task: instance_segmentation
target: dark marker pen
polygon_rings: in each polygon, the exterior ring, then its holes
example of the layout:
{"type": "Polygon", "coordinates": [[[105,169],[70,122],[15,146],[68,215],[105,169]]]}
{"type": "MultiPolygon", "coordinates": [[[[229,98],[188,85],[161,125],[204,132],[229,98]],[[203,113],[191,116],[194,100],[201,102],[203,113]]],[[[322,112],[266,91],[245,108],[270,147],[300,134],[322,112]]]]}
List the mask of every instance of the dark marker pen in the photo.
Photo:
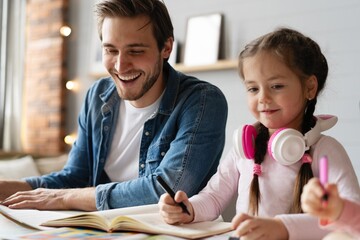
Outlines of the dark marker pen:
{"type": "MultiPolygon", "coordinates": [[[[173,200],[175,196],[175,195],[174,191],[170,188],[166,182],[161,178],[162,177],[158,175],[156,178],[158,182],[162,187],[172,198],[173,200]]],[[[178,203],[183,210],[185,212],[189,215],[191,215],[186,206],[183,202],[179,202],[181,203],[178,203]]]]}

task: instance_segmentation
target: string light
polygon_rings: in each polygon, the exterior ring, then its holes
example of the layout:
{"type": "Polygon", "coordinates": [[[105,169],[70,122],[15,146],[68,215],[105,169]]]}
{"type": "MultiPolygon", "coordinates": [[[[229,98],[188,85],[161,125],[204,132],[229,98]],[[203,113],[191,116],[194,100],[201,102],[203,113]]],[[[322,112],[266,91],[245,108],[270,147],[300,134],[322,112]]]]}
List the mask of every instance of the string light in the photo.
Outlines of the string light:
{"type": "Polygon", "coordinates": [[[78,89],[78,82],[75,80],[70,80],[68,81],[67,81],[65,86],[68,90],[73,91],[79,90],[78,89]]]}
{"type": "Polygon", "coordinates": [[[76,134],[74,133],[72,134],[66,135],[64,139],[64,141],[67,145],[71,145],[75,142],[76,138],[76,134]]]}
{"type": "Polygon", "coordinates": [[[65,37],[68,37],[71,33],[72,30],[69,26],[65,25],[61,27],[60,30],[60,34],[65,37]]]}

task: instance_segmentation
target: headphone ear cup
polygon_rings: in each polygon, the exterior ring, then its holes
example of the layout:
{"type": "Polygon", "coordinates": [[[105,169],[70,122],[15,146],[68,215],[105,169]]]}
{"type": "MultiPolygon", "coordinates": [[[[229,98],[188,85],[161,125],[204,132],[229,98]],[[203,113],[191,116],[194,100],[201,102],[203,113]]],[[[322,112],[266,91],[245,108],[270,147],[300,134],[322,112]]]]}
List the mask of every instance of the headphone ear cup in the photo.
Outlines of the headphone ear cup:
{"type": "Polygon", "coordinates": [[[290,165],[300,160],[302,157],[306,149],[306,146],[303,135],[298,131],[294,129],[279,129],[273,133],[269,140],[268,145],[268,152],[271,157],[280,163],[284,165],[290,165]]]}
{"type": "Polygon", "coordinates": [[[235,130],[233,138],[235,150],[240,157],[248,159],[253,159],[255,154],[255,139],[257,135],[257,131],[253,125],[245,125],[240,128],[235,130]]]}

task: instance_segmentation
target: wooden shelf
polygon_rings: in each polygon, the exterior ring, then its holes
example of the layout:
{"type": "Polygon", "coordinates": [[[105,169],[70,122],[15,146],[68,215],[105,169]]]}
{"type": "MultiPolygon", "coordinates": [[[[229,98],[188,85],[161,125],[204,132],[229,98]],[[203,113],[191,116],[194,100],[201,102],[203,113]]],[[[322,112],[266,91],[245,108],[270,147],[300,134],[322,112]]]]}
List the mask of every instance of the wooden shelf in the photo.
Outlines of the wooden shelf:
{"type": "Polygon", "coordinates": [[[177,70],[181,72],[187,73],[194,72],[216,71],[221,70],[227,70],[236,69],[237,67],[237,60],[219,60],[219,61],[213,64],[203,65],[192,66],[188,66],[183,64],[177,64],[173,67],[177,70]]]}
{"type": "Polygon", "coordinates": [[[90,73],[90,77],[97,80],[98,79],[109,76],[111,75],[106,71],[95,71],[97,72],[92,72],[90,73]]]}
{"type": "MultiPolygon", "coordinates": [[[[182,64],[175,64],[174,68],[178,71],[185,73],[198,72],[215,71],[224,70],[228,70],[237,69],[237,60],[219,60],[219,61],[213,64],[203,65],[189,66],[182,64]]],[[[94,78],[98,78],[110,75],[106,72],[94,72],[90,75],[94,78]]]]}

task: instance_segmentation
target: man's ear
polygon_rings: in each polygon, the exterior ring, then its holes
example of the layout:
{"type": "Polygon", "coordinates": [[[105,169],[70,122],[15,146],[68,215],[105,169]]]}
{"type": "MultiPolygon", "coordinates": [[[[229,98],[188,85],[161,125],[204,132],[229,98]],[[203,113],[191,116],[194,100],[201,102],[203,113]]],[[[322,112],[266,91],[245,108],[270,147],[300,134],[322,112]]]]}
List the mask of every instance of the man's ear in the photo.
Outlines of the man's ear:
{"type": "Polygon", "coordinates": [[[306,92],[306,98],[308,99],[312,99],[316,97],[316,95],[318,87],[318,83],[317,79],[315,75],[311,75],[306,81],[306,86],[305,84],[306,92]]]}
{"type": "Polygon", "coordinates": [[[162,50],[162,56],[164,59],[168,59],[169,58],[172,51],[173,44],[174,40],[172,37],[169,37],[166,41],[162,50]]]}

